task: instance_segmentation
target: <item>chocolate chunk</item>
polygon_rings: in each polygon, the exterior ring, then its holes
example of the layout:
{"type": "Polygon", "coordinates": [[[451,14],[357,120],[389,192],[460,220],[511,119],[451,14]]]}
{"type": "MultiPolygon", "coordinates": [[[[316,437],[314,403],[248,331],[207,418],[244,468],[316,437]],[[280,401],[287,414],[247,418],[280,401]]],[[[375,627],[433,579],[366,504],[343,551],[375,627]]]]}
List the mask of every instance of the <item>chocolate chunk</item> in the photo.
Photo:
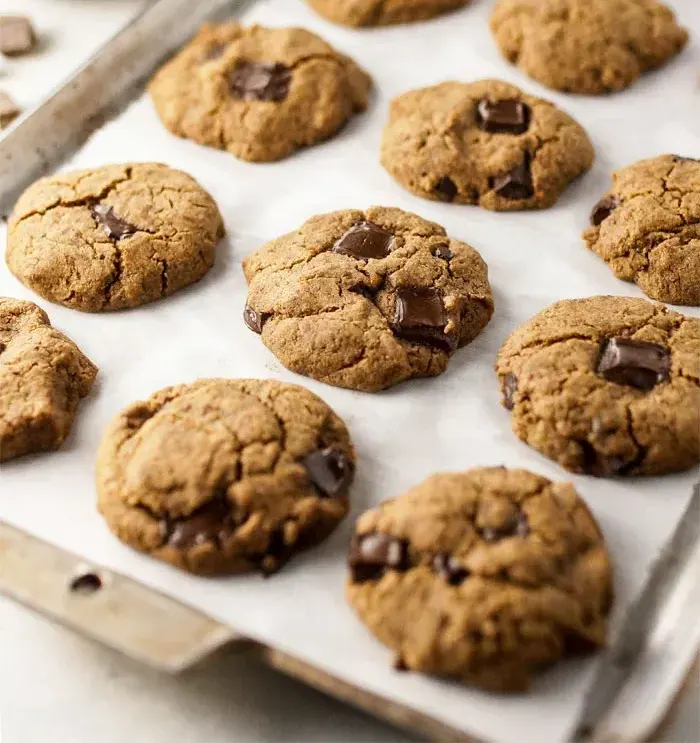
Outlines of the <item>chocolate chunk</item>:
{"type": "Polygon", "coordinates": [[[523,134],[529,127],[531,112],[529,106],[522,102],[514,99],[506,99],[495,101],[488,99],[482,99],[477,106],[477,121],[481,129],[491,133],[523,134]]]}
{"type": "Polygon", "coordinates": [[[437,181],[433,188],[434,193],[443,201],[452,202],[457,194],[458,192],[457,187],[450,177],[444,176],[437,181]]]}
{"type": "Polygon", "coordinates": [[[353,478],[354,468],[351,461],[345,453],[339,450],[330,447],[315,451],[305,457],[303,462],[310,480],[321,496],[332,498],[344,496],[353,478]]]}
{"type": "Polygon", "coordinates": [[[393,666],[396,671],[401,672],[406,672],[410,670],[403,657],[399,655],[394,660],[393,666]]]}
{"type": "Polygon", "coordinates": [[[292,71],[283,64],[276,63],[239,62],[230,74],[229,78],[231,93],[237,98],[245,100],[251,100],[281,102],[287,97],[292,76],[292,71]]]}
{"type": "Polygon", "coordinates": [[[454,255],[450,249],[447,245],[441,245],[434,251],[433,255],[445,261],[449,262],[454,256],[454,255]]]}
{"type": "Polygon", "coordinates": [[[579,440],[582,452],[582,469],[585,474],[591,475],[597,477],[612,477],[623,474],[635,463],[629,463],[621,457],[615,456],[607,456],[600,453],[586,440],[579,440]]]}
{"type": "Polygon", "coordinates": [[[498,541],[504,538],[516,536],[524,538],[530,533],[529,523],[526,514],[522,511],[521,511],[507,524],[499,528],[490,527],[485,527],[481,529],[481,535],[484,540],[488,542],[493,542],[498,541]]]}
{"type": "Polygon", "coordinates": [[[209,542],[218,543],[231,537],[235,529],[231,504],[223,497],[217,497],[194,512],[188,517],[166,523],[167,544],[177,549],[188,549],[209,542]]]}
{"type": "Polygon", "coordinates": [[[139,229],[121,218],[116,214],[111,206],[99,204],[93,204],[90,208],[91,213],[96,222],[102,227],[106,235],[111,239],[116,241],[135,234],[139,229]]]}
{"type": "Polygon", "coordinates": [[[0,91],[0,129],[6,128],[8,126],[18,117],[21,112],[20,109],[11,97],[7,93],[0,91]]]}
{"type": "Polygon", "coordinates": [[[518,381],[516,376],[511,373],[507,373],[504,378],[503,382],[504,398],[504,405],[507,410],[513,410],[514,406],[514,396],[518,388],[518,381]]]}
{"type": "Polygon", "coordinates": [[[590,216],[590,221],[593,226],[599,226],[604,220],[608,218],[613,211],[620,205],[620,201],[615,195],[608,195],[600,200],[593,209],[590,216]]]}
{"type": "Polygon", "coordinates": [[[510,200],[516,200],[527,199],[533,196],[534,192],[534,187],[530,168],[531,160],[529,153],[525,153],[524,157],[521,163],[508,172],[494,177],[490,180],[490,187],[499,195],[510,200]]]}
{"type": "Polygon", "coordinates": [[[264,324],[268,317],[265,313],[259,313],[247,304],[242,315],[245,323],[249,329],[258,334],[261,334],[264,326],[264,324]]]}
{"type": "Polygon", "coordinates": [[[7,56],[18,56],[27,53],[33,49],[36,39],[33,27],[29,18],[22,16],[0,16],[0,52],[7,56]]]}
{"type": "Polygon", "coordinates": [[[469,571],[458,563],[453,556],[445,552],[439,552],[433,558],[432,563],[432,567],[434,571],[451,585],[460,585],[469,575],[469,571]]]}
{"type": "Polygon", "coordinates": [[[354,535],[350,547],[348,560],[353,581],[362,582],[380,578],[388,570],[406,571],[410,567],[407,542],[389,535],[381,533],[371,533],[363,535],[354,535]]]}
{"type": "Polygon", "coordinates": [[[392,326],[396,335],[412,342],[429,345],[436,346],[450,352],[454,349],[454,343],[452,338],[444,332],[447,322],[447,316],[441,295],[437,290],[430,288],[417,288],[404,287],[397,289],[394,321],[392,326]]]}
{"type": "Polygon", "coordinates": [[[670,367],[670,354],[668,349],[658,344],[617,337],[608,339],[602,343],[596,371],[601,376],[609,381],[619,384],[627,385],[644,390],[650,390],[657,384],[668,380],[670,367]]]}
{"type": "Polygon", "coordinates": [[[355,224],[340,237],[334,244],[332,250],[336,253],[350,256],[359,260],[379,259],[384,258],[391,253],[394,243],[394,234],[372,222],[363,220],[355,224]]]}

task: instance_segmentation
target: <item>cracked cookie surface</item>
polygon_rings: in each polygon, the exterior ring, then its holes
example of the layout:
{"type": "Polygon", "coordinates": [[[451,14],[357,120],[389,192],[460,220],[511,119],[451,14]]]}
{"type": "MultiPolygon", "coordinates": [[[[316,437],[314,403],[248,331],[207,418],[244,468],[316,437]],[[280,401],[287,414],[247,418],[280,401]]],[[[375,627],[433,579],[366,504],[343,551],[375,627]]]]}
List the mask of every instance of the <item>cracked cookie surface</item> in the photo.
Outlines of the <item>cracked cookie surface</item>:
{"type": "Polygon", "coordinates": [[[526,471],[494,467],[432,476],[418,486],[362,515],[358,520],[349,553],[350,574],[346,586],[347,599],[372,633],[397,654],[397,667],[452,678],[498,691],[518,691],[527,688],[534,672],[567,656],[593,650],[606,643],[606,619],[612,599],[612,569],[601,531],[591,514],[570,483],[556,483],[526,471]]]}
{"type": "Polygon", "coordinates": [[[396,208],[372,207],[365,211],[348,210],[312,217],[297,230],[265,244],[244,261],[244,271],[250,287],[244,319],[282,363],[291,370],[337,386],[366,391],[378,391],[414,377],[436,376],[444,371],[454,350],[471,342],[487,324],[494,310],[486,265],[478,253],[467,244],[448,237],[443,227],[396,208]]]}
{"type": "Polygon", "coordinates": [[[0,462],[31,453],[58,449],[69,433],[74,420],[79,400],[88,394],[97,374],[97,368],[70,339],[52,327],[46,313],[32,302],[0,297],[0,462]]]}
{"type": "Polygon", "coordinates": [[[674,304],[700,306],[700,161],[673,155],[664,155],[641,161],[613,173],[613,187],[593,208],[590,227],[583,235],[587,247],[604,259],[617,278],[635,282],[650,298],[674,304]]]}
{"type": "Polygon", "coordinates": [[[267,574],[275,572],[299,551],[315,545],[329,535],[348,511],[348,492],[355,470],[355,454],[347,429],[339,417],[319,398],[301,387],[268,380],[208,379],[165,389],[124,409],[107,428],[98,454],[97,469],[98,506],[112,531],[128,545],[190,572],[213,575],[257,570],[267,574]]]}
{"type": "Polygon", "coordinates": [[[160,164],[139,163],[102,167],[59,174],[41,179],[28,188],[17,203],[9,223],[6,263],[20,281],[46,299],[83,311],[95,312],[135,307],[169,295],[201,279],[214,263],[216,245],[224,233],[222,218],[212,197],[189,175],[160,164]]]}
{"type": "Polygon", "coordinates": [[[511,333],[497,355],[496,370],[500,379],[504,406],[511,411],[513,430],[518,437],[569,471],[602,477],[656,475],[687,469],[700,462],[700,319],[688,317],[646,300],[623,297],[600,296],[556,302],[511,333]]]}
{"type": "Polygon", "coordinates": [[[310,6],[322,15],[334,22],[353,27],[379,26],[415,22],[429,19],[467,5],[471,0],[308,0],[310,6]]]}
{"type": "Polygon", "coordinates": [[[328,139],[340,129],[352,115],[366,110],[372,79],[348,57],[338,52],[316,35],[299,28],[270,29],[259,26],[244,28],[234,23],[219,25],[205,25],[181,52],[158,72],[150,83],[149,90],[161,120],[171,132],[204,145],[226,150],[238,158],[250,161],[274,161],[288,156],[298,149],[328,139]]]}
{"type": "Polygon", "coordinates": [[[673,12],[664,4],[655,0],[499,0],[494,6],[490,26],[503,56],[533,78],[548,87],[566,92],[585,94],[601,94],[623,89],[631,85],[643,73],[659,67],[681,51],[688,39],[688,32],[677,23],[673,12]]]}
{"type": "Polygon", "coordinates": [[[476,205],[498,211],[543,208],[553,205],[571,182],[590,168],[594,158],[593,147],[585,131],[574,119],[550,102],[526,94],[517,87],[498,80],[483,80],[470,83],[448,82],[403,94],[392,102],[389,122],[384,131],[381,149],[381,163],[401,185],[419,196],[434,200],[476,205]]]}

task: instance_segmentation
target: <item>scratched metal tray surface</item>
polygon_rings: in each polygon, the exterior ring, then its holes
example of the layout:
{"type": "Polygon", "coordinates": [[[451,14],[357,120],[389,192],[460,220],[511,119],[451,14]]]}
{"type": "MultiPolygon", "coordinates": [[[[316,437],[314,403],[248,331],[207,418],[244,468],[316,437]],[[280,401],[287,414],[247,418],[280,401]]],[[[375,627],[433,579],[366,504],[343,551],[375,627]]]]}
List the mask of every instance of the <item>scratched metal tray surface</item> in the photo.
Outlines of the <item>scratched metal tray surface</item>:
{"type": "MultiPolygon", "coordinates": [[[[695,45],[667,69],[618,96],[585,100],[542,90],[499,58],[488,32],[488,3],[483,1],[434,23],[363,32],[335,27],[314,16],[302,1],[158,0],[124,30],[70,80],[0,139],[0,213],[8,215],[20,191],[39,175],[61,168],[154,158],[191,172],[213,193],[230,229],[210,276],[199,285],[159,303],[130,312],[89,316],[39,301],[57,326],[74,338],[102,369],[97,386],[80,408],[74,432],[60,452],[6,463],[0,471],[0,591],[89,637],[167,672],[180,672],[225,647],[253,654],[280,670],[410,730],[439,740],[560,741],[574,737],[626,741],[648,738],[672,701],[700,645],[700,551],[700,495],[690,496],[696,473],[621,483],[574,477],[577,488],[603,524],[616,568],[616,600],[610,650],[592,661],[564,663],[542,676],[529,694],[507,698],[391,670],[389,655],[367,633],[343,602],[344,553],[353,518],[368,506],[396,494],[433,471],[487,464],[523,466],[558,480],[569,476],[512,437],[491,367],[498,346],[513,327],[556,298],[602,293],[640,295],[637,289],[623,284],[581,246],[578,234],[589,209],[608,184],[610,171],[640,157],[672,149],[700,157],[695,45]],[[254,575],[217,581],[195,579],[130,551],[111,536],[95,512],[91,462],[105,422],[125,404],[167,384],[211,376],[272,376],[305,385],[324,398],[348,421],[361,458],[352,516],[325,545],[298,559],[267,582],[254,575]],[[489,265],[497,303],[496,317],[479,340],[455,357],[447,374],[375,396],[331,388],[283,370],[239,320],[246,293],[239,260],[263,241],[294,228],[311,214],[374,203],[396,205],[435,220],[479,249],[489,265]],[[280,163],[256,166],[172,137],[161,126],[142,90],[152,71],[206,20],[232,16],[269,25],[304,25],[365,65],[378,85],[370,109],[333,140],[280,163]],[[473,79],[498,76],[558,102],[587,126],[598,151],[597,165],[550,210],[541,213],[497,215],[471,208],[425,202],[401,191],[377,165],[377,149],[390,98],[403,91],[449,78],[473,79]]],[[[675,0],[671,3],[690,29],[700,30],[700,9],[690,0],[675,0]]],[[[0,266],[0,294],[38,300],[12,277],[0,266]]]]}

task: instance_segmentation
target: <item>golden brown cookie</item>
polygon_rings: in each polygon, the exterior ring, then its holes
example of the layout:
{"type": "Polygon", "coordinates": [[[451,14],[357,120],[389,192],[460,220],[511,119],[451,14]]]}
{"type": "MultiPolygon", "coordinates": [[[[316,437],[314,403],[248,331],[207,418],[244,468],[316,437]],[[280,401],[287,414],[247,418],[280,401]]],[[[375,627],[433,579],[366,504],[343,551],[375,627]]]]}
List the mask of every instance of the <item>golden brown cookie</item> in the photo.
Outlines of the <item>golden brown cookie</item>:
{"type": "Polygon", "coordinates": [[[128,545],[188,571],[201,574],[222,574],[256,570],[268,574],[276,571],[297,552],[314,545],[330,534],[348,511],[348,491],[354,475],[355,454],[347,429],[339,417],[319,398],[303,388],[275,381],[210,379],[159,391],[147,400],[130,405],[117,416],[106,431],[97,458],[98,505],[111,530],[128,545]]]}
{"type": "Polygon", "coordinates": [[[0,462],[31,453],[58,449],[70,432],[80,399],[88,394],[97,374],[97,368],[65,335],[51,327],[49,319],[45,312],[33,303],[9,298],[0,298],[0,462]]]}
{"type": "Polygon", "coordinates": [[[612,569],[601,531],[591,514],[570,483],[556,483],[527,471],[495,467],[450,474],[437,474],[405,493],[360,516],[349,550],[348,600],[370,631],[396,654],[398,668],[453,678],[497,691],[526,690],[535,672],[567,656],[594,650],[606,643],[606,620],[612,598],[612,569]]]}
{"type": "Polygon", "coordinates": [[[434,200],[477,205],[497,211],[543,208],[553,205],[571,182],[590,168],[594,158],[593,147],[585,131],[574,119],[551,103],[527,94],[514,86],[498,80],[483,80],[470,83],[448,82],[403,94],[392,102],[389,122],[384,131],[381,149],[381,163],[399,183],[417,195],[434,200]]]}
{"type": "Polygon", "coordinates": [[[322,15],[334,22],[353,27],[361,27],[380,26],[421,21],[429,19],[467,5],[472,0],[308,0],[310,6],[322,15]]]}
{"type": "Polygon", "coordinates": [[[224,233],[222,218],[214,201],[190,175],[161,164],[140,163],[108,166],[59,174],[41,179],[28,188],[18,201],[9,222],[6,258],[8,267],[20,281],[46,299],[79,310],[96,312],[134,307],[167,296],[201,279],[214,263],[216,245],[224,233]]]}
{"type": "Polygon", "coordinates": [[[412,378],[442,374],[456,349],[471,342],[486,326],[494,310],[485,262],[471,246],[449,237],[441,226],[395,208],[373,207],[365,211],[347,210],[313,217],[300,228],[265,245],[244,261],[244,271],[250,287],[244,319],[250,328],[261,335],[266,346],[291,370],[337,386],[366,391],[378,391],[412,378]]]}
{"type": "Polygon", "coordinates": [[[503,404],[510,412],[515,435],[568,470],[601,477],[655,475],[688,469],[700,462],[700,320],[670,311],[662,305],[625,297],[601,296],[556,302],[514,331],[499,350],[496,366],[503,393],[503,404]]]}
{"type": "Polygon", "coordinates": [[[498,0],[493,7],[491,27],[503,56],[533,78],[548,87],[567,92],[586,94],[598,94],[621,90],[631,85],[643,73],[661,66],[682,50],[688,39],[688,32],[679,26],[671,9],[657,0],[498,0]]]}
{"type": "Polygon", "coordinates": [[[250,161],[274,161],[288,156],[301,147],[313,145],[334,135],[352,115],[366,109],[371,85],[371,78],[348,57],[338,52],[315,34],[300,28],[266,28],[259,26],[244,28],[233,22],[220,25],[205,25],[181,52],[155,75],[148,88],[165,127],[175,134],[209,146],[225,150],[239,158],[250,161]]]}
{"type": "Polygon", "coordinates": [[[664,155],[636,162],[614,173],[612,189],[596,204],[591,214],[591,226],[583,234],[587,247],[603,258],[618,278],[635,282],[650,298],[674,304],[700,306],[700,161],[673,155],[664,155]]]}

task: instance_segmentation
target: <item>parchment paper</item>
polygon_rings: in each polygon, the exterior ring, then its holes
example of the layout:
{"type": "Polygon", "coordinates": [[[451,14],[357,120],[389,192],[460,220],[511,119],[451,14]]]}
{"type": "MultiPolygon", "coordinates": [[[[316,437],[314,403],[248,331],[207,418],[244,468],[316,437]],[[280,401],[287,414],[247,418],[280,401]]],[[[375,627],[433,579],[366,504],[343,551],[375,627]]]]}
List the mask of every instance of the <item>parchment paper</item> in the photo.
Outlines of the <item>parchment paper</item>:
{"type": "MultiPolygon", "coordinates": [[[[544,674],[528,695],[504,697],[392,670],[390,654],[369,635],[344,602],[345,550],[354,518],[366,508],[400,492],[436,471],[497,464],[525,467],[558,480],[572,477],[513,436],[492,367],[497,348],[515,327],[556,299],[599,294],[642,295],[636,287],[616,280],[605,264],[583,246],[580,235],[592,206],[608,186],[611,171],[643,157],[671,151],[700,158],[699,54],[696,42],[666,68],[644,78],[629,91],[607,97],[586,98],[554,93],[531,81],[501,58],[488,30],[489,2],[477,0],[469,8],[431,23],[361,32],[334,26],[314,15],[301,0],[260,0],[245,18],[262,24],[307,26],[359,61],[374,75],[377,90],[368,113],[355,119],[336,139],[277,164],[245,164],[226,154],[174,138],[163,129],[148,99],[143,98],[96,134],[65,168],[94,166],[110,162],[158,160],[189,171],[214,195],[225,217],[230,237],[220,246],[216,266],[202,283],[166,300],[132,311],[92,316],[49,304],[27,291],[0,266],[0,294],[33,299],[100,367],[99,381],[81,408],[72,434],[60,452],[25,458],[3,465],[0,475],[0,517],[91,560],[131,575],[195,605],[248,634],[290,652],[345,679],[413,707],[479,736],[505,743],[561,741],[569,731],[593,666],[591,661],[566,662],[544,674]],[[360,456],[351,516],[325,544],[300,557],[269,581],[253,576],[217,580],[197,579],[131,551],[110,534],[95,508],[93,461],[104,426],[123,406],[162,387],[206,376],[271,377],[305,385],[328,401],[348,423],[360,456]],[[380,395],[361,394],[329,387],[286,371],[240,321],[246,293],[240,260],[264,241],[293,229],[315,213],[374,204],[399,206],[445,225],[450,234],[475,246],[487,260],[498,309],[481,338],[455,355],[447,372],[439,378],[408,383],[380,395]],[[401,189],[378,164],[378,148],[390,98],[404,91],[450,79],[468,80],[498,76],[559,104],[584,124],[598,149],[594,169],[571,188],[554,208],[542,212],[505,214],[420,200],[401,189]]],[[[641,587],[649,562],[669,535],[690,494],[695,472],[671,477],[610,482],[587,477],[572,478],[603,527],[616,567],[615,627],[627,602],[641,587]]],[[[700,5],[694,0],[670,1],[689,28],[700,31],[700,5]]]]}

